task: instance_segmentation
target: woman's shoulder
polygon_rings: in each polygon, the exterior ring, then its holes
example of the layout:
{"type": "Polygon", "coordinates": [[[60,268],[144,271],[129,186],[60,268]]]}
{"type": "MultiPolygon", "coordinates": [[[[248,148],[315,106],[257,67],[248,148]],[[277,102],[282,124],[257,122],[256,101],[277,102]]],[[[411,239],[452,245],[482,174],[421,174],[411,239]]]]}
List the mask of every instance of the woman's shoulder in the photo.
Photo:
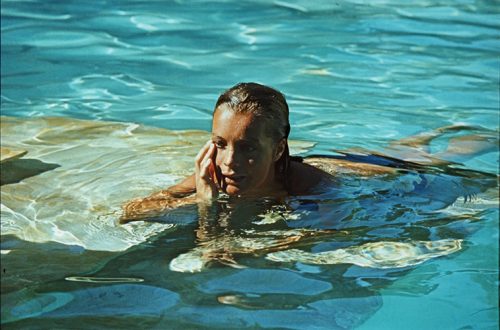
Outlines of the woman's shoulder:
{"type": "Polygon", "coordinates": [[[309,194],[313,193],[317,191],[318,187],[322,182],[331,181],[333,180],[333,176],[330,174],[312,165],[305,162],[292,160],[290,163],[288,183],[289,194],[294,195],[300,195],[309,194]]]}
{"type": "Polygon", "coordinates": [[[372,176],[386,174],[393,174],[398,167],[394,166],[389,166],[385,163],[370,161],[364,158],[346,157],[320,156],[311,156],[303,159],[303,163],[311,166],[333,176],[342,175],[372,176]]]}
{"type": "Polygon", "coordinates": [[[330,157],[313,156],[300,159],[291,159],[288,186],[290,195],[301,195],[315,193],[329,186],[335,185],[337,181],[336,178],[340,175],[348,175],[361,176],[365,177],[379,175],[393,174],[397,172],[397,168],[371,163],[360,161],[356,159],[342,159],[330,157]]]}

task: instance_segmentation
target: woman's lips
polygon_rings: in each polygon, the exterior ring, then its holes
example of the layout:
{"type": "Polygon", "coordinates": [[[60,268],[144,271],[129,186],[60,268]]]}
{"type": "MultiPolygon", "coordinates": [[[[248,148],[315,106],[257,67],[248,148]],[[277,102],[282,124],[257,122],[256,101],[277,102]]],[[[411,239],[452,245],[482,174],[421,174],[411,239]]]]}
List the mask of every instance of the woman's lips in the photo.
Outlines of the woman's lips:
{"type": "Polygon", "coordinates": [[[229,185],[236,185],[240,183],[244,180],[245,176],[237,176],[234,175],[230,176],[223,176],[224,178],[224,182],[229,185]]]}

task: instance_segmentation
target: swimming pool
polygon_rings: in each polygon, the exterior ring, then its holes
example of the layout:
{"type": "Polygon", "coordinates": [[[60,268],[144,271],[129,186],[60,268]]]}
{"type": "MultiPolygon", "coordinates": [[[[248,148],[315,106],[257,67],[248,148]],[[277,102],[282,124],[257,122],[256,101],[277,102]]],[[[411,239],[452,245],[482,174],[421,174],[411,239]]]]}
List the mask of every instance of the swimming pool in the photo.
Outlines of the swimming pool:
{"type": "MultiPolygon", "coordinates": [[[[407,328],[489,329],[498,327],[498,194],[496,186],[467,203],[461,199],[443,210],[432,208],[416,194],[405,195],[406,187],[417,187],[424,179],[411,172],[396,179],[379,178],[371,180],[345,179],[350,199],[295,200],[299,210],[291,213],[278,207],[268,214],[259,212],[260,203],[242,203],[232,216],[235,224],[200,230],[208,239],[196,238],[200,231],[196,207],[187,206],[154,223],[116,224],[121,203],[174,183],[191,171],[191,160],[208,135],[212,108],[219,93],[239,81],[256,81],[273,86],[285,94],[291,108],[293,150],[300,154],[334,154],[333,149],[362,148],[381,152],[391,140],[443,126],[458,124],[476,125],[498,133],[498,87],[500,11],[496,5],[480,1],[443,2],[363,1],[105,1],[2,1],[2,7],[2,143],[29,151],[23,158],[39,161],[41,174],[2,186],[2,326],[53,328],[324,328],[394,329],[407,328]],[[181,271],[199,265],[196,253],[220,251],[220,246],[229,246],[231,252],[193,273],[181,271]],[[324,221],[349,218],[354,221],[328,227],[324,221]],[[373,256],[374,264],[360,266],[360,256],[373,256]],[[415,256],[438,251],[436,257],[416,261],[415,256]],[[317,254],[334,253],[325,257],[331,264],[318,264],[317,254]],[[301,253],[279,254],[285,245],[301,253]],[[421,247],[428,241],[441,242],[438,247],[421,247]],[[338,256],[340,249],[350,258],[338,256]]],[[[498,150],[466,162],[461,168],[498,174],[498,150]]],[[[451,182],[445,173],[430,173],[425,180],[451,182]]],[[[438,187],[426,197],[433,201],[443,194],[438,187]]],[[[448,141],[444,138],[430,146],[437,151],[448,141]]]]}

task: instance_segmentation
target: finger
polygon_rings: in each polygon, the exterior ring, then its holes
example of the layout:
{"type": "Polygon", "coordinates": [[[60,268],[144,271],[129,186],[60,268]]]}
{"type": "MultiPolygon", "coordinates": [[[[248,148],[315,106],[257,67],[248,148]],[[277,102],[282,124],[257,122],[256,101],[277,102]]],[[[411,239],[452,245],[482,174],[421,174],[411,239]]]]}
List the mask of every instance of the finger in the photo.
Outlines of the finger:
{"type": "Polygon", "coordinates": [[[209,143],[207,142],[200,150],[195,158],[195,166],[198,167],[200,166],[209,148],[209,143]]]}
{"type": "Polygon", "coordinates": [[[221,188],[222,186],[222,176],[220,168],[218,167],[214,164],[214,175],[215,181],[218,187],[221,188]]]}
{"type": "Polygon", "coordinates": [[[218,188],[219,186],[219,184],[216,173],[215,164],[211,161],[208,168],[209,174],[211,181],[215,183],[218,188]]]}
{"type": "Polygon", "coordinates": [[[195,159],[195,163],[198,167],[206,156],[208,152],[210,149],[211,145],[213,145],[212,141],[210,140],[206,142],[206,143],[201,149],[198,153],[195,159]]]}
{"type": "Polygon", "coordinates": [[[200,168],[202,164],[204,167],[208,167],[215,166],[210,164],[213,164],[212,156],[214,152],[215,148],[215,146],[212,142],[209,146],[207,151],[204,156],[200,161],[200,168]]]}
{"type": "MultiPolygon", "coordinates": [[[[214,168],[213,162],[214,161],[210,161],[207,166],[208,173],[211,178],[213,178],[214,168]]],[[[211,160],[211,158],[209,159],[211,160]]]]}
{"type": "Polygon", "coordinates": [[[214,143],[212,141],[212,144],[207,152],[207,153],[206,157],[210,159],[211,161],[210,165],[209,166],[209,174],[212,180],[218,187],[220,186],[219,181],[217,167],[215,162],[216,150],[217,149],[214,143]]]}
{"type": "Polygon", "coordinates": [[[212,178],[210,174],[210,168],[212,164],[212,160],[209,158],[203,161],[199,169],[199,174],[200,178],[204,178],[203,179],[212,181],[212,178]]]}

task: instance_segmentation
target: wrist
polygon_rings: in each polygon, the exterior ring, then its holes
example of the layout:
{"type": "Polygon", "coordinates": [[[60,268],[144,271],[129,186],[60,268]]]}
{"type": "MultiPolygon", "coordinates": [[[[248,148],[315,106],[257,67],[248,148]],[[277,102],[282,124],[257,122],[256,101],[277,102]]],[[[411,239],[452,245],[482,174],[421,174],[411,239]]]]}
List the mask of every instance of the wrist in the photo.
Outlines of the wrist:
{"type": "Polygon", "coordinates": [[[197,202],[204,203],[210,203],[218,197],[218,191],[212,191],[214,190],[209,191],[197,190],[196,194],[196,198],[197,202]]]}

